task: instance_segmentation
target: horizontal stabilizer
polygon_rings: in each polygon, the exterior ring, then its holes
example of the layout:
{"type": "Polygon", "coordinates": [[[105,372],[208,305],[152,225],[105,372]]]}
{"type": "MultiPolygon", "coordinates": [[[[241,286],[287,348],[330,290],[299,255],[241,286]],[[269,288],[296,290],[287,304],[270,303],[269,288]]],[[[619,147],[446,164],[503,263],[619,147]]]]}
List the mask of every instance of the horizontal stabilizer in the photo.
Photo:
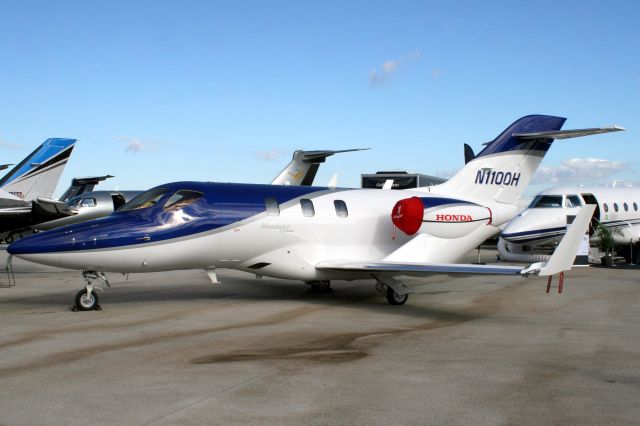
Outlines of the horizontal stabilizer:
{"type": "Polygon", "coordinates": [[[8,168],[8,167],[14,165],[12,164],[2,164],[4,165],[0,165],[0,170],[4,170],[8,168]]]}
{"type": "Polygon", "coordinates": [[[299,151],[301,156],[302,161],[314,163],[319,162],[324,162],[326,158],[333,155],[339,153],[351,152],[367,150],[371,148],[354,148],[356,149],[334,150],[317,150],[303,151],[299,151]]]}
{"type": "Polygon", "coordinates": [[[513,137],[520,140],[551,139],[565,139],[577,137],[621,131],[627,130],[624,127],[614,126],[595,128],[577,129],[569,130],[546,131],[527,133],[516,133],[512,134],[513,137]]]}

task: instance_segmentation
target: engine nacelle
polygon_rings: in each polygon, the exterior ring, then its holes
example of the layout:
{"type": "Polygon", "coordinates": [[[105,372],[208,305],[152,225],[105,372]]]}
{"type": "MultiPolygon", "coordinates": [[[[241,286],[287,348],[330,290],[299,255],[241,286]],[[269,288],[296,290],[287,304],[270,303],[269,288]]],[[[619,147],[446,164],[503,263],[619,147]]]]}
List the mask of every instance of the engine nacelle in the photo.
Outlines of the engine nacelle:
{"type": "Polygon", "coordinates": [[[398,201],[394,207],[391,215],[394,225],[408,235],[413,235],[417,233],[426,233],[442,238],[457,238],[465,235],[482,226],[491,224],[492,216],[489,208],[471,202],[441,197],[413,197],[398,201]]]}

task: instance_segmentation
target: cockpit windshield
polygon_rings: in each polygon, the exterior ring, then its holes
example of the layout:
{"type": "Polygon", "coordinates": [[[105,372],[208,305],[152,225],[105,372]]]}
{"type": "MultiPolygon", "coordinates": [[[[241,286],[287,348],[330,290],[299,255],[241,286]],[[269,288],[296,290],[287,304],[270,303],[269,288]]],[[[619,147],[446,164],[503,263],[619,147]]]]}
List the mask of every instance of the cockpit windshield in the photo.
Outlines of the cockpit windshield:
{"type": "Polygon", "coordinates": [[[168,192],[168,188],[157,188],[146,191],[137,196],[127,203],[118,209],[118,211],[129,211],[138,209],[142,209],[150,207],[154,205],[168,192]]]}
{"type": "Polygon", "coordinates": [[[582,206],[582,203],[580,199],[577,195],[567,195],[565,202],[565,207],[578,207],[582,206]]]}
{"type": "Polygon", "coordinates": [[[183,208],[195,202],[203,196],[203,193],[197,191],[187,190],[179,190],[170,197],[165,204],[163,208],[165,210],[178,210],[183,208]]]}
{"type": "Polygon", "coordinates": [[[529,208],[558,208],[562,207],[562,195],[537,195],[534,199],[529,206],[529,208]]]}

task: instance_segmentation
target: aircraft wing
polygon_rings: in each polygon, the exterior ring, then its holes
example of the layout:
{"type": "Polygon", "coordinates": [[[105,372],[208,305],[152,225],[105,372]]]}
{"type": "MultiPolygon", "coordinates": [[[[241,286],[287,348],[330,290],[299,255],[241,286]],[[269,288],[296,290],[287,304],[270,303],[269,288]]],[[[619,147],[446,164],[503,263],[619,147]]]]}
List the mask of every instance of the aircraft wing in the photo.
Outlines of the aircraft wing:
{"type": "Polygon", "coordinates": [[[525,140],[529,140],[549,138],[558,139],[564,139],[613,132],[622,131],[627,130],[621,126],[613,126],[594,128],[568,130],[562,130],[542,132],[522,133],[514,133],[512,136],[518,139],[525,140]]]}
{"type": "Polygon", "coordinates": [[[523,271],[523,267],[492,265],[466,264],[452,264],[444,263],[424,264],[405,262],[390,262],[384,261],[374,262],[340,261],[325,261],[316,265],[316,268],[322,270],[352,272],[365,272],[373,274],[405,275],[410,276],[420,276],[437,274],[456,275],[473,275],[477,274],[500,275],[518,275],[523,271]]]}
{"type": "Polygon", "coordinates": [[[459,264],[440,263],[426,264],[406,262],[329,260],[317,264],[316,268],[320,270],[360,273],[369,273],[373,275],[405,276],[421,276],[437,274],[458,275],[474,275],[478,274],[489,275],[547,276],[570,270],[572,266],[583,236],[586,232],[596,206],[591,204],[581,208],[573,223],[551,257],[548,262],[540,262],[524,267],[495,265],[459,264]]]}

